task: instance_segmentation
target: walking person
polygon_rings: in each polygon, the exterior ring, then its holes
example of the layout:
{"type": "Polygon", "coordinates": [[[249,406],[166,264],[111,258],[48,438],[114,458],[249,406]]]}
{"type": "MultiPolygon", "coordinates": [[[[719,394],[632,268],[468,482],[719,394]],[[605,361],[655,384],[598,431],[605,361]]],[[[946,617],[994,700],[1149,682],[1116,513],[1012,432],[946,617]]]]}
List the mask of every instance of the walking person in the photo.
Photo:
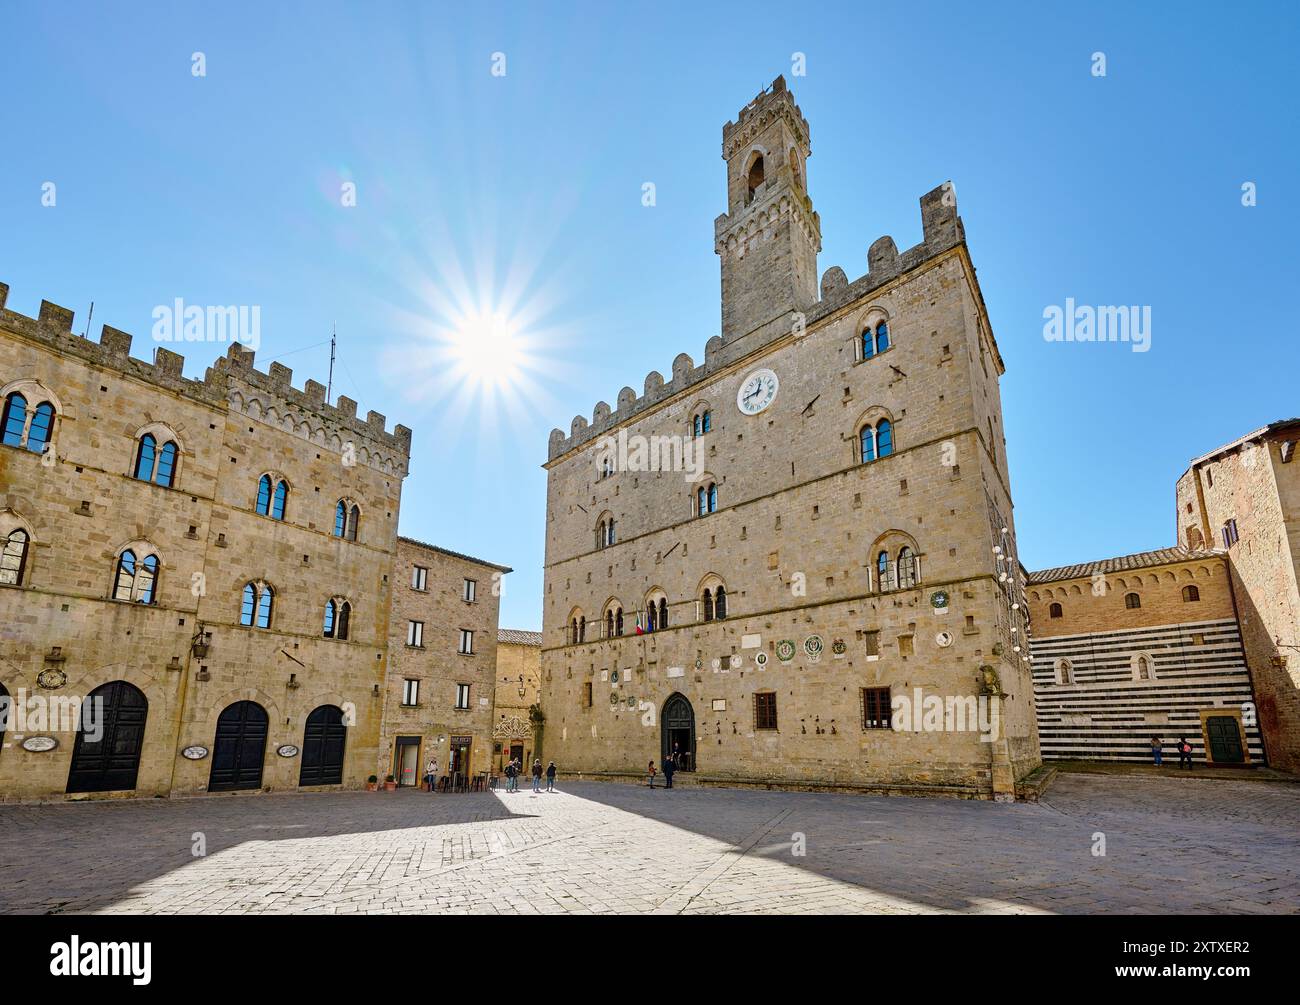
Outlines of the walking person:
{"type": "Polygon", "coordinates": [[[534,793],[540,793],[540,788],[543,769],[540,758],[535,758],[532,768],[532,787],[534,793]]]}
{"type": "Polygon", "coordinates": [[[665,788],[670,789],[673,787],[672,782],[676,767],[673,756],[670,754],[665,757],[662,764],[663,772],[665,779],[665,788]]]}
{"type": "Polygon", "coordinates": [[[1192,747],[1187,741],[1185,737],[1180,737],[1178,742],[1179,764],[1181,770],[1185,765],[1188,770],[1193,770],[1192,755],[1192,747]]]}
{"type": "Polygon", "coordinates": [[[548,763],[546,771],[547,786],[546,791],[552,793],[556,792],[554,787],[557,770],[553,760],[548,763]]]}
{"type": "Polygon", "coordinates": [[[653,789],[656,772],[655,764],[652,759],[648,764],[647,773],[648,784],[651,789],[653,789]]]}
{"type": "Polygon", "coordinates": [[[513,792],[513,783],[515,766],[512,758],[505,766],[503,770],[506,781],[506,793],[513,792]]]}
{"type": "Polygon", "coordinates": [[[514,792],[518,792],[518,781],[521,768],[521,764],[519,759],[512,759],[511,763],[510,782],[510,791],[514,792]]]}
{"type": "Polygon", "coordinates": [[[1162,765],[1162,740],[1158,737],[1151,737],[1151,748],[1154,765],[1158,767],[1162,765]]]}

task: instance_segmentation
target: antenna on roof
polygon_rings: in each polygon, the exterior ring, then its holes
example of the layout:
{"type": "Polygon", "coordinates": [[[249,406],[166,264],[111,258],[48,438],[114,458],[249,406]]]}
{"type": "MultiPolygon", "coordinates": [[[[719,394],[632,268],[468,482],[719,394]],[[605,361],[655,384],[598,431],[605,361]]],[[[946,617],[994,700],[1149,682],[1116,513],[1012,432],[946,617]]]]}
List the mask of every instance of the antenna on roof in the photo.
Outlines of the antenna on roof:
{"type": "Polygon", "coordinates": [[[332,386],[332,379],[335,360],[336,332],[336,321],[332,327],[332,333],[330,343],[330,358],[327,388],[326,403],[329,404],[331,400],[332,386]]]}
{"type": "Polygon", "coordinates": [[[91,301],[85,329],[82,336],[84,338],[88,338],[88,333],[91,321],[93,317],[94,303],[95,302],[91,301]]]}

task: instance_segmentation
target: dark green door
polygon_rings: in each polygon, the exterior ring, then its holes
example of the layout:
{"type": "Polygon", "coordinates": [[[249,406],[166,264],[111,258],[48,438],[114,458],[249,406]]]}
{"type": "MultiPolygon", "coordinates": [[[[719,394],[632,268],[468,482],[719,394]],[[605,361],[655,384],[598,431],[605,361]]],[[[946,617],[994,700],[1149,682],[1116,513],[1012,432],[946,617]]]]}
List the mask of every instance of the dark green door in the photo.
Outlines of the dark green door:
{"type": "Polygon", "coordinates": [[[230,705],[220,715],[217,725],[210,774],[209,791],[243,790],[261,788],[263,767],[268,730],[268,715],[257,702],[245,700],[230,705]]]}
{"type": "Polygon", "coordinates": [[[1233,716],[1209,716],[1206,721],[1206,730],[1211,759],[1215,763],[1244,763],[1244,753],[1237,719],[1233,716]]]}

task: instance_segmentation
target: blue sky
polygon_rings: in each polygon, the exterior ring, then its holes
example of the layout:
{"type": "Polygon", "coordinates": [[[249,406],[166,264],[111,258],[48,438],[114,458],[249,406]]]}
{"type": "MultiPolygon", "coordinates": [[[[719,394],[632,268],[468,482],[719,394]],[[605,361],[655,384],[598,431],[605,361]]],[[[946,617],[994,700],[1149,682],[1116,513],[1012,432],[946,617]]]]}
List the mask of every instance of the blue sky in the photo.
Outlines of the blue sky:
{"type": "MultiPolygon", "coordinates": [[[[11,285],[9,308],[34,314],[42,297],[75,309],[136,335],[135,355],[151,358],[152,309],[174,301],[261,306],[260,366],[277,357],[304,379],[325,380],[330,326],[337,322],[341,349],[334,390],[415,429],[411,474],[403,490],[402,533],[515,567],[503,599],[502,626],[540,628],[547,433],[688,351],[698,360],[719,325],[719,280],[711,226],[726,205],[720,127],[776,75],[784,73],[812,129],[809,188],[823,225],[821,270],[840,264],[852,279],[864,273],[870,242],[889,233],[903,249],[920,240],[919,195],[951,178],[1007,372],[1001,383],[1022,561],[1033,569],[1173,544],[1173,483],[1191,458],[1276,418],[1300,414],[1292,327],[1296,274],[1296,5],[1129,4],[795,4],[735,3],[240,4],[190,5],[5,4],[0,89],[7,100],[0,170],[0,280],[11,285]],[[434,333],[457,314],[508,316],[527,355],[512,387],[475,388],[449,369],[434,333]],[[1045,342],[1042,310],[1065,302],[1151,306],[1152,349],[1045,342]],[[1242,206],[1242,183],[1256,183],[1258,206],[1242,206]],[[44,182],[56,183],[57,205],[41,206],[44,182]],[[206,77],[191,75],[193,52],[205,53],[206,77]],[[643,182],[656,184],[656,206],[641,205],[643,182]],[[1106,77],[1090,72],[1095,51],[1106,53],[1106,77]],[[806,54],[806,76],[791,75],[794,52],[806,54]],[[356,184],[356,206],[340,205],[347,181],[356,184]],[[492,53],[505,53],[505,76],[492,75],[492,53]]],[[[221,347],[186,345],[187,374],[197,377],[221,347]]]]}

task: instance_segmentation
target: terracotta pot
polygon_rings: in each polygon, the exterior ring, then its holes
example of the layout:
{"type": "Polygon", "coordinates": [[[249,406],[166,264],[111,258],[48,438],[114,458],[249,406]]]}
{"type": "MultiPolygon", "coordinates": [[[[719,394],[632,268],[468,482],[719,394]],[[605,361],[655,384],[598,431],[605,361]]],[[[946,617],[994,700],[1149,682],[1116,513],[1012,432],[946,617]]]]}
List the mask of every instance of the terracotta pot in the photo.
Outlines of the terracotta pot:
{"type": "Polygon", "coordinates": [[[366,790],[372,792],[377,790],[378,786],[378,782],[366,782],[366,790]]]}
{"type": "Polygon", "coordinates": [[[393,791],[397,788],[397,784],[394,780],[393,782],[385,782],[384,787],[385,791],[393,791]]]}

